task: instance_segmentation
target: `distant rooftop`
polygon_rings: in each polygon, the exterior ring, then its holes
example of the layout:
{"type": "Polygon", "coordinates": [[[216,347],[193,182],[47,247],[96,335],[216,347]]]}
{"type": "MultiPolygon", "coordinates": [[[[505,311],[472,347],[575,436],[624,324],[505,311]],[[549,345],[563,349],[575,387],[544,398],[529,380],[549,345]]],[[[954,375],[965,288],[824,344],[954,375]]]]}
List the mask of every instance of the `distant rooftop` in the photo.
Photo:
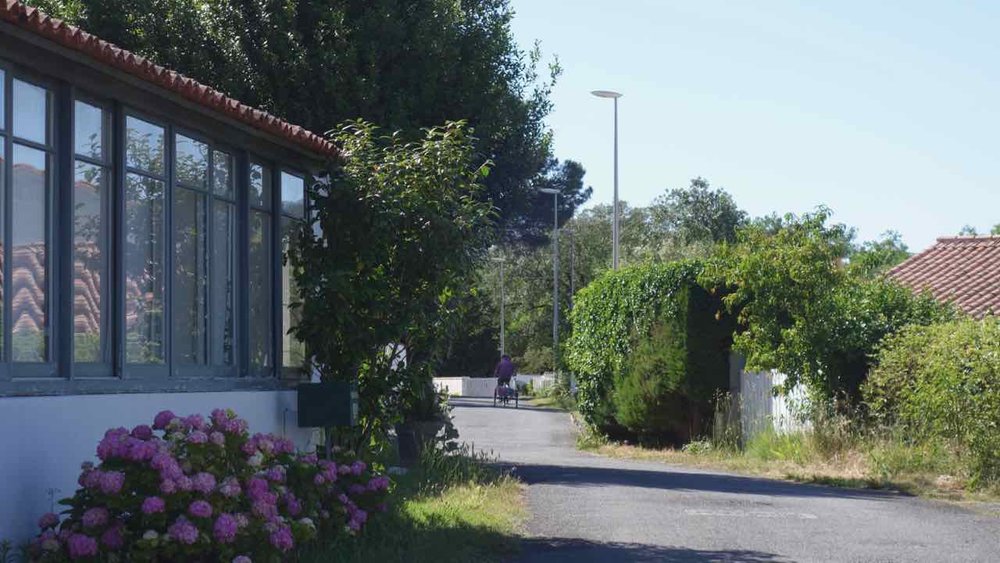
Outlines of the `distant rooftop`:
{"type": "Polygon", "coordinates": [[[911,257],[888,272],[891,278],[916,291],[929,290],[938,301],[951,302],[960,310],[976,318],[982,318],[988,315],[1000,315],[1000,235],[982,236],[959,236],[938,238],[936,244],[924,251],[911,257]]]}

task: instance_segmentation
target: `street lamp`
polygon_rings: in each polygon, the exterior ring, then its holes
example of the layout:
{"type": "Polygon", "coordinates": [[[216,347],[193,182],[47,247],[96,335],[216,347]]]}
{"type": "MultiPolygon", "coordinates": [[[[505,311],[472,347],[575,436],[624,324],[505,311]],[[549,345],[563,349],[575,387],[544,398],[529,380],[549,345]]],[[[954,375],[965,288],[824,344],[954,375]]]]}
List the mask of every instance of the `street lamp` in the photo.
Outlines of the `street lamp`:
{"type": "Polygon", "coordinates": [[[500,350],[501,358],[505,353],[505,291],[504,268],[506,260],[503,256],[491,259],[494,262],[499,263],[500,275],[500,311],[501,315],[500,322],[500,350]]]}
{"type": "Polygon", "coordinates": [[[558,377],[559,354],[558,352],[559,340],[559,329],[558,282],[559,263],[558,256],[558,198],[561,190],[551,188],[540,188],[539,191],[546,194],[552,194],[554,203],[554,219],[552,239],[553,249],[553,349],[554,370],[558,377]]]}
{"type": "Polygon", "coordinates": [[[621,93],[603,90],[597,90],[590,92],[595,96],[602,98],[610,98],[614,100],[614,184],[613,207],[612,240],[612,255],[613,269],[618,269],[619,261],[619,235],[620,231],[619,220],[618,153],[618,98],[622,97],[621,93]]]}

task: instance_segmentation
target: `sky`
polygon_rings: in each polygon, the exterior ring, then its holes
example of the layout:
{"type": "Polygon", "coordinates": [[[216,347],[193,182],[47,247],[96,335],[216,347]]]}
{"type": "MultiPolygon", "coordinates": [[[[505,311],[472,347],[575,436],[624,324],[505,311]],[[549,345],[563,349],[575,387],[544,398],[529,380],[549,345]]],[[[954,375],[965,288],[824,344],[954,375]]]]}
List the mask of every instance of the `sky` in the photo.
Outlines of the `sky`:
{"type": "Polygon", "coordinates": [[[1000,12],[1000,2],[863,1],[799,2],[790,1],[726,2],[715,0],[512,0],[514,36],[523,48],[539,40],[546,62],[557,56],[564,71],[551,95],[555,108],[549,119],[557,158],[580,161],[587,171],[585,182],[595,188],[591,204],[612,202],[613,101],[591,96],[592,89],[617,90],[625,95],[619,100],[620,198],[632,205],[647,205],[666,189],[686,186],[698,175],[729,192],[752,215],[809,211],[822,204],[832,208],[835,220],[857,228],[859,240],[875,239],[886,230],[898,230],[912,251],[919,251],[968,224],[984,233],[1000,221],[1000,12]]]}

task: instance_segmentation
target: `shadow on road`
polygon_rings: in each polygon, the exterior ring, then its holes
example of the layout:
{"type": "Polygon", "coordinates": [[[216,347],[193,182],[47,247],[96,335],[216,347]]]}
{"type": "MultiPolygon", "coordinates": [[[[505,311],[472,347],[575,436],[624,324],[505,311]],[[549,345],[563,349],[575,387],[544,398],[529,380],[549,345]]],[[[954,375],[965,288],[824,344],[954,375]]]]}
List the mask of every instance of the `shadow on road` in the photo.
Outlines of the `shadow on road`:
{"type": "MultiPolygon", "coordinates": [[[[512,401],[509,406],[505,407],[501,405],[494,406],[491,398],[472,399],[474,398],[459,398],[453,397],[449,399],[449,404],[454,407],[469,408],[476,408],[503,409],[516,410],[512,401]]],[[[523,398],[518,405],[517,410],[527,410],[543,412],[565,413],[566,411],[559,409],[548,407],[533,406],[523,398]]]]}
{"type": "Polygon", "coordinates": [[[619,467],[601,467],[517,464],[515,474],[528,485],[549,484],[584,487],[609,485],[674,490],[684,490],[740,494],[749,494],[794,497],[859,498],[878,500],[887,500],[900,497],[900,493],[858,489],[847,489],[792,483],[768,479],[711,473],[693,473],[680,471],[673,467],[660,471],[627,469],[619,467]]]}
{"type": "Polygon", "coordinates": [[[517,560],[528,563],[537,561],[585,563],[590,562],[694,562],[745,562],[749,563],[784,562],[789,560],[776,554],[747,550],[702,550],[679,547],[646,545],[642,544],[605,542],[558,538],[538,538],[522,540],[522,556],[517,560]]]}

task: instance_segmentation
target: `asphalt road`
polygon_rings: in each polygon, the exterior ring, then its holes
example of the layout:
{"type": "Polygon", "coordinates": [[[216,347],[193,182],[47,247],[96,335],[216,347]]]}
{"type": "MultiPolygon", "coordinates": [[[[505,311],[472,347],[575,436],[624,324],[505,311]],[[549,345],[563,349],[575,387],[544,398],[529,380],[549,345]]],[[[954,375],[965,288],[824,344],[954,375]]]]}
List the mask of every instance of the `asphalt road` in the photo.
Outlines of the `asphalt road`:
{"type": "Polygon", "coordinates": [[[575,428],[566,412],[527,408],[494,408],[489,400],[454,399],[454,416],[462,439],[478,449],[492,450],[504,466],[512,466],[528,486],[527,499],[530,516],[522,561],[591,562],[636,561],[732,561],[765,562],[803,561],[886,562],[918,561],[937,562],[1000,562],[1000,518],[947,504],[890,493],[803,485],[649,462],[611,459],[575,450],[575,428]]]}

